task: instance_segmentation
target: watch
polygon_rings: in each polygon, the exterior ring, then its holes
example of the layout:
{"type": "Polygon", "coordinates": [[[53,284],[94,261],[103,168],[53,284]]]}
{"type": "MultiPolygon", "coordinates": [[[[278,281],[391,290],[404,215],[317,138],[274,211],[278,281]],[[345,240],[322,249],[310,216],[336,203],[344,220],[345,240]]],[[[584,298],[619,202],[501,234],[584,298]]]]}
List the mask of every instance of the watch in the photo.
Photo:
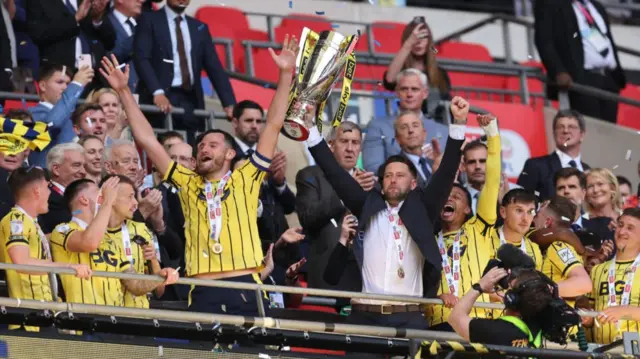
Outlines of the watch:
{"type": "Polygon", "coordinates": [[[484,292],[481,287],[479,283],[474,283],[472,286],[473,289],[477,291],[481,294],[485,293],[484,292]]]}

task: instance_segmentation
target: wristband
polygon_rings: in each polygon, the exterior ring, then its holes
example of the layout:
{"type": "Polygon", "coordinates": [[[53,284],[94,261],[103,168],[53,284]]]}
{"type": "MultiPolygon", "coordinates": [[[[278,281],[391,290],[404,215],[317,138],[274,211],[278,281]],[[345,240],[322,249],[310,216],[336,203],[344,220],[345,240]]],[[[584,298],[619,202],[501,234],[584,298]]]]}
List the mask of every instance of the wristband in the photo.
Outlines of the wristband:
{"type": "Polygon", "coordinates": [[[477,291],[481,294],[485,293],[484,292],[479,283],[475,283],[472,285],[472,289],[476,290],[477,291]]]}

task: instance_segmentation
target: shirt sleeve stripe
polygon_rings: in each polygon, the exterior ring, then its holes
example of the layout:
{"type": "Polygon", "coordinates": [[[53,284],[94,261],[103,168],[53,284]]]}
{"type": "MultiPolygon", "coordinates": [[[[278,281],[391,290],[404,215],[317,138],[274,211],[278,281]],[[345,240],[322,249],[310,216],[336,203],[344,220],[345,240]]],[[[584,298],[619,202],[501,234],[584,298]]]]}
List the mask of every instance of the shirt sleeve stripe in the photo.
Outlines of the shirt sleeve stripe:
{"type": "Polygon", "coordinates": [[[176,184],[175,183],[172,179],[172,176],[177,167],[177,162],[173,161],[172,161],[169,169],[165,175],[163,180],[169,182],[176,184]]]}
{"type": "Polygon", "coordinates": [[[266,172],[268,171],[271,163],[271,160],[261,155],[260,155],[256,150],[250,158],[251,163],[252,163],[259,169],[266,172]]]}
{"type": "Polygon", "coordinates": [[[27,245],[30,243],[25,239],[22,238],[18,239],[13,239],[8,241],[6,245],[9,246],[13,244],[22,243],[27,245]]]}
{"type": "Polygon", "coordinates": [[[582,264],[578,261],[574,261],[566,266],[563,271],[562,274],[563,278],[568,272],[570,268],[571,269],[574,265],[578,264],[582,264]]]}

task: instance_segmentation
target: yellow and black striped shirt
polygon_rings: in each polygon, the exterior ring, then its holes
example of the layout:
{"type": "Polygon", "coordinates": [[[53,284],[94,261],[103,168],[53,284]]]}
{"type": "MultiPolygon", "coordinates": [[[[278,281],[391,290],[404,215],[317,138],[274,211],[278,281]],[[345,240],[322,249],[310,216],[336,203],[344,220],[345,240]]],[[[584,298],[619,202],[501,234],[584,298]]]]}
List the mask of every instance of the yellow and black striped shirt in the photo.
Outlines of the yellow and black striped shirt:
{"type": "MultiPolygon", "coordinates": [[[[212,249],[213,241],[210,237],[210,229],[205,192],[205,178],[174,162],[171,163],[164,179],[179,188],[179,196],[185,219],[185,232],[186,242],[185,259],[187,276],[210,273],[217,273],[251,269],[259,270],[263,259],[263,254],[257,226],[257,213],[258,201],[261,185],[271,161],[255,151],[251,158],[232,173],[231,177],[225,186],[222,201],[222,227],[219,240],[224,250],[219,254],[215,254],[212,249]]],[[[217,182],[212,182],[213,188],[217,188],[217,182]]]]}
{"type": "MultiPolygon", "coordinates": [[[[148,274],[144,257],[143,248],[134,242],[133,238],[138,235],[144,238],[148,243],[153,244],[152,234],[146,224],[130,220],[126,220],[127,228],[129,233],[131,245],[131,264],[136,273],[141,274],[148,274]]],[[[135,296],[124,288],[124,306],[136,308],[149,308],[149,302],[147,295],[135,296]]],[[[120,253],[124,260],[128,260],[122,238],[122,227],[108,229],[105,235],[105,240],[110,240],[117,244],[120,250],[120,253]]]]}
{"type": "MultiPolygon", "coordinates": [[[[20,210],[14,207],[2,220],[0,224],[0,234],[2,249],[0,252],[0,260],[5,263],[12,263],[8,250],[15,246],[24,246],[28,248],[30,257],[45,260],[47,259],[47,255],[42,243],[36,223],[30,217],[26,215],[20,210]]],[[[8,284],[9,294],[11,298],[27,299],[51,301],[52,297],[51,289],[48,275],[36,275],[22,274],[12,270],[7,270],[6,275],[8,284]]]]}
{"type": "MultiPolygon", "coordinates": [[[[122,272],[129,269],[131,265],[122,252],[117,242],[105,236],[96,250],[90,253],[81,253],[68,251],[67,241],[72,233],[84,230],[84,227],[75,221],[57,225],[51,234],[52,252],[55,261],[76,264],[87,264],[93,271],[116,272],[122,272]]],[[[124,306],[124,288],[120,279],[92,276],[90,280],[80,279],[74,276],[62,275],[61,279],[67,302],[78,303],[117,306],[124,306]]]]}
{"type": "MultiPolygon", "coordinates": [[[[582,265],[583,261],[572,246],[564,242],[556,241],[551,244],[547,249],[544,256],[542,266],[542,273],[549,277],[553,282],[557,283],[563,280],[567,279],[569,271],[577,265],[582,265]]],[[[574,307],[575,304],[575,300],[567,300],[567,303],[574,307]]]]}
{"type": "MultiPolygon", "coordinates": [[[[461,298],[471,287],[475,283],[479,281],[489,260],[495,257],[495,252],[493,248],[492,237],[495,230],[493,226],[497,219],[496,205],[499,192],[501,171],[500,170],[500,161],[501,145],[499,136],[488,137],[488,149],[486,181],[478,199],[477,214],[463,224],[461,237],[460,276],[458,283],[458,297],[461,298]]],[[[434,305],[427,308],[425,315],[432,326],[447,322],[451,310],[442,305],[434,305]]],[[[458,231],[452,231],[443,235],[450,262],[453,263],[452,254],[453,241],[458,231]]],[[[475,318],[486,318],[491,316],[491,310],[485,310],[481,308],[473,308],[470,315],[475,318]]],[[[444,271],[443,270],[438,295],[450,292],[444,271]]],[[[484,294],[477,300],[483,302],[490,302],[488,294],[484,294]]]]}
{"type": "MultiPolygon", "coordinates": [[[[599,312],[608,307],[609,293],[608,273],[612,259],[594,267],[591,271],[591,279],[593,283],[593,289],[589,296],[590,301],[595,311],[599,312]]],[[[620,332],[618,332],[615,323],[611,323],[607,324],[599,323],[599,326],[595,325],[591,328],[592,340],[599,344],[608,344],[614,341],[623,332],[640,332],[640,322],[636,321],[620,320],[620,332]]],[[[633,259],[628,261],[616,261],[615,285],[616,297],[616,303],[620,306],[624,287],[633,263],[633,259]]],[[[637,307],[640,306],[640,273],[636,272],[634,278],[629,298],[629,306],[637,307]]]]}

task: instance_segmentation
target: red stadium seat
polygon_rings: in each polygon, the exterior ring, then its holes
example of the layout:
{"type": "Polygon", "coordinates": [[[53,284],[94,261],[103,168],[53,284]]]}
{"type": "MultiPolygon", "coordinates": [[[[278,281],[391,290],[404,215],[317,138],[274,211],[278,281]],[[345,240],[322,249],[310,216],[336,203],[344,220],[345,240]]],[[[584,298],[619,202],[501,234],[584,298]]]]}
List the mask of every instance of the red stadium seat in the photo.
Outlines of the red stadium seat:
{"type": "MultiPolygon", "coordinates": [[[[253,55],[253,63],[255,71],[255,77],[268,82],[277,83],[279,71],[267,49],[256,49],[253,55]]],[[[241,65],[244,68],[246,68],[246,60],[243,57],[241,65]]]]}
{"type": "Polygon", "coordinates": [[[279,26],[275,28],[275,41],[281,43],[284,39],[285,35],[294,35],[299,38],[305,26],[317,33],[328,30],[332,30],[332,25],[330,22],[322,20],[322,16],[316,16],[305,14],[289,14],[292,16],[296,16],[301,17],[296,19],[284,18],[279,26]]]}
{"type": "MultiPolygon", "coordinates": [[[[528,78],[527,83],[528,90],[530,94],[537,93],[535,94],[544,93],[544,86],[542,82],[538,79],[528,78]]],[[[508,90],[512,90],[517,91],[521,90],[520,79],[519,77],[510,77],[512,76],[506,78],[506,82],[505,87],[508,90]]],[[[522,98],[518,95],[505,95],[505,102],[511,102],[520,103],[522,98]]],[[[530,104],[532,105],[544,102],[544,98],[530,96],[530,104]]]]}
{"type": "Polygon", "coordinates": [[[376,21],[372,23],[372,30],[375,42],[374,48],[376,52],[389,53],[394,53],[398,52],[401,46],[401,39],[403,31],[406,26],[404,23],[390,22],[376,21]]]}
{"type": "MultiPolygon", "coordinates": [[[[618,113],[617,124],[623,126],[629,127],[640,131],[640,108],[626,104],[620,103],[618,106],[618,113]]],[[[620,94],[621,96],[631,98],[640,101],[640,87],[632,85],[627,85],[625,89],[622,90],[620,94]]]]}
{"type": "Polygon", "coordinates": [[[207,24],[210,28],[215,27],[228,27],[232,29],[248,29],[249,27],[248,21],[244,13],[240,10],[234,8],[223,6],[202,6],[196,11],[195,18],[207,24]]]}
{"type": "Polygon", "coordinates": [[[480,44],[459,42],[445,42],[439,46],[438,57],[472,61],[494,62],[487,48],[480,44]]]}
{"type": "Polygon", "coordinates": [[[356,51],[359,52],[367,52],[369,51],[368,44],[368,37],[365,33],[361,33],[357,44],[356,45],[356,51]]]}
{"type": "Polygon", "coordinates": [[[30,101],[26,101],[24,105],[26,106],[26,108],[23,106],[23,102],[20,100],[6,100],[5,103],[4,107],[4,111],[5,113],[10,110],[16,109],[27,109],[31,107],[37,106],[37,102],[30,101]]]}
{"type": "Polygon", "coordinates": [[[385,70],[386,72],[387,66],[381,65],[357,64],[356,66],[355,79],[362,79],[373,80],[377,81],[377,84],[369,84],[359,83],[356,81],[353,82],[353,89],[371,90],[375,90],[379,91],[384,90],[382,83],[385,70]]]}

